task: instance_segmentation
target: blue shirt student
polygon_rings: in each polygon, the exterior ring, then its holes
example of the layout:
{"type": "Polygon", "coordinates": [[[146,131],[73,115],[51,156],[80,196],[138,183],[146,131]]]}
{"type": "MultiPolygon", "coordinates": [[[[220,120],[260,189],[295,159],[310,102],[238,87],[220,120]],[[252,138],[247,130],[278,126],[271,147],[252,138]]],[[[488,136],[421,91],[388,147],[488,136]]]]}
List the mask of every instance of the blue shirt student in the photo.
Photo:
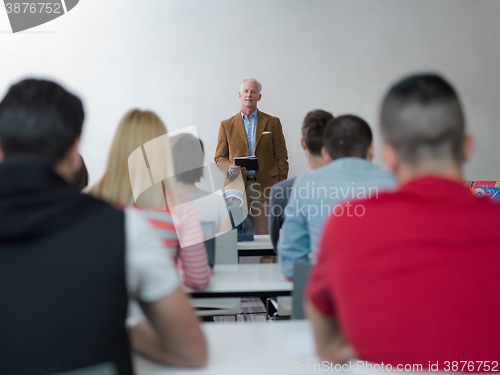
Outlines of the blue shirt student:
{"type": "Polygon", "coordinates": [[[288,200],[284,213],[285,218],[277,248],[280,259],[282,273],[287,277],[293,277],[293,263],[297,260],[307,260],[310,252],[312,256],[311,262],[315,265],[322,230],[327,218],[332,215],[362,215],[365,207],[357,207],[360,203],[350,207],[349,213],[345,208],[341,213],[342,208],[341,204],[348,200],[375,197],[382,191],[393,190],[397,184],[391,173],[384,171],[367,160],[357,157],[343,157],[335,160],[323,167],[303,173],[296,178],[288,200]]]}

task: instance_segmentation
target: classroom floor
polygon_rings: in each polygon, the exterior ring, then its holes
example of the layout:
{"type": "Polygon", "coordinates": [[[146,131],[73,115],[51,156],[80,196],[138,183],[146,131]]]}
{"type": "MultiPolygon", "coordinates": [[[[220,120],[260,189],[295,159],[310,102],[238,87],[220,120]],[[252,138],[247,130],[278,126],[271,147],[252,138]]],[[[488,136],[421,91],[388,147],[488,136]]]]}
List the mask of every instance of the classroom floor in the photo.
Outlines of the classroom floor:
{"type": "Polygon", "coordinates": [[[235,315],[221,316],[214,316],[213,319],[216,323],[234,322],[255,321],[266,321],[266,309],[263,303],[260,298],[242,298],[241,305],[242,310],[242,314],[235,315]]]}

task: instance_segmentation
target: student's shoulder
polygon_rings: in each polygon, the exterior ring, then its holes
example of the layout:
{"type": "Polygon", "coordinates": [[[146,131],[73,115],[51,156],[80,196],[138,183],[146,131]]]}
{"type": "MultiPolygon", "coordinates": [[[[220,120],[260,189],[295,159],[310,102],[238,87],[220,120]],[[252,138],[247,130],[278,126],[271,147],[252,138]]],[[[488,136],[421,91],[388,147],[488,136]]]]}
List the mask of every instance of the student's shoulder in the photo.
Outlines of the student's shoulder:
{"type": "Polygon", "coordinates": [[[272,190],[279,189],[281,189],[293,186],[294,183],[296,179],[296,177],[291,178],[287,179],[278,182],[276,183],[272,186],[272,190]]]}
{"type": "Polygon", "coordinates": [[[380,166],[373,164],[370,163],[370,168],[369,170],[371,178],[379,180],[389,185],[396,186],[397,183],[393,173],[387,170],[382,169],[380,166]]]}
{"type": "Polygon", "coordinates": [[[391,192],[381,192],[376,195],[370,197],[345,201],[340,206],[336,206],[335,213],[330,216],[325,226],[324,233],[327,238],[326,233],[335,233],[335,239],[339,241],[352,241],[363,240],[356,237],[360,227],[367,228],[380,228],[387,224],[385,221],[388,217],[393,219],[401,210],[400,199],[397,193],[391,192]]]}
{"type": "Polygon", "coordinates": [[[305,186],[314,182],[320,182],[321,180],[323,183],[326,177],[329,180],[334,178],[332,177],[338,174],[338,172],[331,169],[327,163],[327,165],[314,169],[303,172],[296,177],[293,185],[294,187],[305,186]]]}
{"type": "Polygon", "coordinates": [[[293,187],[296,177],[293,178],[284,180],[283,180],[276,183],[272,186],[270,194],[270,200],[273,204],[282,199],[284,199],[288,200],[289,195],[290,191],[293,187]]]}
{"type": "Polygon", "coordinates": [[[171,211],[168,208],[163,210],[151,210],[140,208],[134,205],[128,205],[130,206],[122,207],[128,220],[137,223],[147,223],[148,226],[157,227],[163,227],[169,223],[173,223],[173,219],[171,211]]]}
{"type": "Polygon", "coordinates": [[[83,217],[87,217],[92,215],[105,216],[106,220],[121,219],[124,217],[123,206],[113,205],[105,201],[95,197],[89,194],[81,194],[80,197],[79,208],[80,206],[80,215],[83,217]]]}
{"type": "Polygon", "coordinates": [[[315,170],[311,170],[303,172],[295,177],[291,185],[289,185],[290,187],[291,188],[295,190],[302,187],[307,187],[314,178],[315,174],[314,175],[315,170]]]}
{"type": "Polygon", "coordinates": [[[363,214],[361,217],[366,220],[374,219],[376,221],[382,217],[391,216],[399,212],[400,212],[412,202],[412,197],[406,193],[395,189],[377,189],[372,189],[365,190],[366,196],[361,198],[349,201],[344,203],[345,206],[350,204],[352,207],[361,206],[363,214]]]}

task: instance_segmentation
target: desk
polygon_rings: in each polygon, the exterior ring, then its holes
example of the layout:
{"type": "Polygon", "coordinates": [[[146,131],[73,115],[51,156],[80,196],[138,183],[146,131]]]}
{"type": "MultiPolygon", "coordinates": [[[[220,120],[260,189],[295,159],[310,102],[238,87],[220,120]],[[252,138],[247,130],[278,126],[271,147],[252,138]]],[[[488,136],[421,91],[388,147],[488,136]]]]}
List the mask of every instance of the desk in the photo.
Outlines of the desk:
{"type": "Polygon", "coordinates": [[[200,369],[188,369],[158,365],[138,355],[133,356],[135,370],[137,375],[255,375],[275,375],[301,373],[305,370],[298,371],[298,365],[318,366],[322,361],[315,355],[313,337],[310,322],[306,320],[296,320],[294,321],[260,322],[244,323],[226,323],[222,324],[210,323],[202,323],[202,329],[206,338],[209,350],[209,357],[207,367],[200,369]]]}
{"type": "Polygon", "coordinates": [[[209,286],[205,289],[199,291],[184,287],[184,290],[194,298],[244,297],[248,296],[257,297],[286,296],[290,295],[293,288],[293,283],[285,279],[281,272],[279,263],[270,263],[266,264],[253,264],[215,265],[213,271],[209,286]]]}
{"type": "Polygon", "coordinates": [[[272,255],[276,255],[273,248],[269,235],[254,235],[254,241],[237,242],[238,256],[253,256],[272,255]]]}

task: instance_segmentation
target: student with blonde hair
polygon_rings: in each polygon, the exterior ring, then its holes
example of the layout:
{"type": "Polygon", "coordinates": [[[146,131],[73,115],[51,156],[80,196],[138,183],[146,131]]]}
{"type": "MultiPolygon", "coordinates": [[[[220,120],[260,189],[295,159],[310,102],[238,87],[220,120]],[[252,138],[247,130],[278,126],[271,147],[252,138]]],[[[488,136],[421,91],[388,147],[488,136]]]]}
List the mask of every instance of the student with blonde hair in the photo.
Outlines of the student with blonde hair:
{"type": "Polygon", "coordinates": [[[172,157],[166,127],[157,115],[152,112],[133,109],[125,114],[118,126],[111,148],[105,173],[99,182],[90,189],[90,194],[118,206],[134,205],[144,210],[149,222],[166,247],[170,248],[184,283],[188,286],[197,289],[207,287],[211,273],[199,221],[193,206],[189,203],[187,198],[178,194],[174,176],[172,157]]]}

